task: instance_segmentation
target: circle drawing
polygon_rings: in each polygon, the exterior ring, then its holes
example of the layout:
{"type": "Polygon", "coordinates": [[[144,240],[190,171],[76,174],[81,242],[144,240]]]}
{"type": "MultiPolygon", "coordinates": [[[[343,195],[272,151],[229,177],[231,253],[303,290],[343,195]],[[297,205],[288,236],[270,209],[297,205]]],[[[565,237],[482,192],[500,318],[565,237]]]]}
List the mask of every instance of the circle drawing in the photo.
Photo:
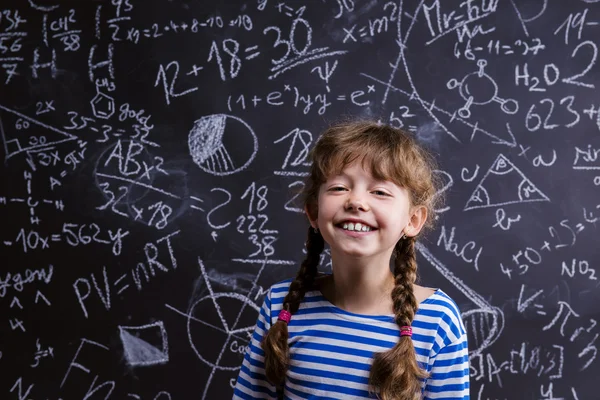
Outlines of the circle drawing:
{"type": "Polygon", "coordinates": [[[232,336],[241,343],[235,347],[245,347],[251,340],[244,338],[239,338],[247,332],[253,332],[254,325],[242,328],[228,327],[225,321],[219,322],[215,314],[220,314],[222,302],[232,303],[232,301],[239,302],[241,307],[248,306],[248,312],[256,312],[253,316],[260,312],[260,308],[253,302],[238,293],[215,293],[200,299],[193,304],[188,313],[187,324],[187,331],[190,344],[193,350],[200,360],[215,370],[228,371],[235,371],[240,369],[239,358],[229,359],[231,365],[227,365],[227,361],[222,356],[226,349],[232,345],[232,336]],[[215,341],[207,342],[206,337],[219,338],[219,345],[215,345],[215,341]],[[213,351],[215,355],[202,354],[213,351]],[[205,320],[210,319],[211,324],[205,320]],[[210,345],[210,349],[205,346],[210,345]]]}
{"type": "Polygon", "coordinates": [[[204,171],[214,175],[221,176],[230,175],[245,169],[253,161],[258,149],[258,142],[255,134],[250,126],[240,118],[224,114],[213,114],[201,118],[195,121],[188,138],[188,147],[193,161],[204,171]]]}

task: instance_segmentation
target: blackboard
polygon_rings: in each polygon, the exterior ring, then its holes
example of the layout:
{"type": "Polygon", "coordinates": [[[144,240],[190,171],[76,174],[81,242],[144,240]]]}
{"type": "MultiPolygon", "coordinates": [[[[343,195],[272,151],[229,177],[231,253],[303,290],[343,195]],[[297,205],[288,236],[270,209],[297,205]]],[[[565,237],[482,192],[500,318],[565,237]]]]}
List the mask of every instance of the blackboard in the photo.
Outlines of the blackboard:
{"type": "MultiPolygon", "coordinates": [[[[600,8],[596,1],[490,0],[361,1],[357,0],[247,1],[134,0],[60,1],[23,0],[0,5],[0,160],[0,397],[4,399],[228,399],[265,292],[271,284],[294,275],[302,256],[307,223],[296,196],[308,171],[307,151],[325,127],[343,117],[368,118],[408,129],[437,156],[446,201],[434,230],[419,243],[419,273],[423,285],[441,288],[458,302],[469,335],[472,399],[598,399],[595,380],[599,376],[600,264],[600,114],[598,52],[600,8]]],[[[326,252],[321,267],[328,272],[331,262],[326,252]]]]}

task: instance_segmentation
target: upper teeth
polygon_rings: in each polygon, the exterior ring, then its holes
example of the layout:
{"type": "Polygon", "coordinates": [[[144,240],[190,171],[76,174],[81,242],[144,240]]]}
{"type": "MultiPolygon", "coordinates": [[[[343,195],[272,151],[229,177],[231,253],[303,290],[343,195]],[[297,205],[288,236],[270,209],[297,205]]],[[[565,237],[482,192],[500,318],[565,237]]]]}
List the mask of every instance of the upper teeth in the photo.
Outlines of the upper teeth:
{"type": "Polygon", "coordinates": [[[343,223],[343,229],[358,231],[371,231],[371,227],[364,225],[360,223],[355,223],[349,222],[351,223],[343,223]]]}

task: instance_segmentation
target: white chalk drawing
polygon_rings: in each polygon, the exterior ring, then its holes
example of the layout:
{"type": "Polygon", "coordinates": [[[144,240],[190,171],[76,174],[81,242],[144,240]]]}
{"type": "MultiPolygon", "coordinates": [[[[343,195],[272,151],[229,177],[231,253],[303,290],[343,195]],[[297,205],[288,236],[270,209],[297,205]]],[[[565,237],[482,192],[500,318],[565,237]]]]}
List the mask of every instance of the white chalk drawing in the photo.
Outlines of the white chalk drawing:
{"type": "Polygon", "coordinates": [[[452,89],[459,88],[459,92],[462,98],[466,101],[465,105],[458,110],[458,115],[464,118],[470,118],[471,114],[470,108],[472,104],[479,105],[484,105],[494,102],[500,103],[500,107],[506,114],[515,114],[519,109],[517,100],[511,99],[503,99],[498,96],[498,86],[494,79],[484,71],[487,64],[487,60],[481,59],[477,61],[478,71],[467,74],[460,82],[456,79],[452,78],[447,83],[447,88],[452,89]]]}
{"type": "Polygon", "coordinates": [[[504,315],[502,310],[489,304],[482,296],[469,287],[443,264],[433,256],[429,249],[422,244],[417,242],[415,247],[425,259],[453,285],[472,302],[477,306],[477,308],[463,312],[461,316],[469,337],[469,355],[473,357],[480,354],[486,349],[490,347],[500,336],[504,327],[504,315]]]}
{"type": "Polygon", "coordinates": [[[197,119],[189,133],[188,142],[190,154],[194,162],[204,171],[217,176],[230,175],[243,170],[253,161],[258,149],[258,140],[252,128],[243,120],[234,116],[223,114],[214,114],[197,119]],[[230,136],[236,135],[235,138],[225,138],[225,135],[230,136]],[[233,148],[236,152],[230,152],[233,148]]]}
{"type": "Polygon", "coordinates": [[[163,229],[180,216],[187,208],[188,190],[184,174],[177,170],[166,170],[161,167],[165,161],[163,157],[153,155],[143,143],[135,140],[124,140],[118,139],[116,143],[106,147],[96,159],[93,174],[95,184],[102,196],[102,200],[96,209],[101,210],[109,210],[116,214],[148,226],[153,226],[158,229],[163,229]],[[166,185],[176,189],[172,191],[161,188],[166,185]],[[156,194],[165,195],[164,199],[157,199],[156,194]],[[175,202],[169,199],[180,200],[175,202]]]}
{"type": "MultiPolygon", "coordinates": [[[[494,140],[490,143],[504,145],[510,147],[517,147],[517,143],[508,123],[506,125],[506,139],[483,128],[477,123],[472,123],[458,116],[456,112],[450,112],[436,105],[435,101],[429,102],[421,98],[415,91],[409,92],[394,86],[389,83],[365,73],[359,74],[373,81],[381,84],[386,87],[386,93],[391,91],[403,94],[411,101],[417,102],[431,115],[435,122],[435,126],[440,128],[450,137],[461,144],[462,141],[443,124],[432,111],[445,115],[449,118],[449,122],[458,122],[472,129],[470,140],[473,140],[476,133],[480,133],[494,140]]],[[[381,102],[385,103],[386,96],[384,93],[384,100],[381,102]]],[[[399,57],[399,61],[403,60],[403,57],[399,57]]]]}
{"type": "Polygon", "coordinates": [[[146,366],[164,364],[169,362],[167,333],[161,320],[157,322],[140,326],[119,326],[120,337],[124,350],[124,354],[128,364],[132,366],[146,366]],[[159,342],[158,345],[151,343],[158,338],[159,342]]]}
{"type": "Polygon", "coordinates": [[[574,147],[575,153],[572,169],[577,170],[600,170],[600,147],[596,148],[592,147],[591,144],[588,144],[587,148],[582,149],[577,146],[574,147]]]}
{"type": "MultiPolygon", "coordinates": [[[[346,54],[348,50],[336,50],[332,51],[327,47],[323,47],[311,49],[312,43],[312,34],[313,30],[308,20],[302,18],[302,11],[293,20],[289,34],[277,26],[269,26],[264,29],[265,34],[272,32],[276,35],[276,39],[275,46],[285,42],[288,49],[285,55],[278,59],[271,59],[271,74],[267,79],[272,80],[281,74],[303,64],[316,60],[334,56],[340,56],[346,54]],[[296,34],[299,31],[303,31],[301,35],[296,34]],[[280,39],[286,37],[285,41],[280,39]],[[300,36],[304,38],[299,40],[300,36]]],[[[279,4],[284,6],[284,3],[279,4]]],[[[288,16],[292,15],[286,13],[288,16]]]]}
{"type": "MultiPolygon", "coordinates": [[[[407,96],[410,100],[418,103],[430,116],[443,131],[447,135],[457,142],[464,142],[446,126],[453,122],[462,124],[472,129],[470,139],[471,141],[478,132],[492,139],[492,143],[507,146],[512,148],[518,146],[507,122],[505,131],[492,133],[489,129],[482,128],[480,121],[471,122],[461,116],[458,112],[447,110],[435,104],[435,99],[428,101],[422,98],[417,89],[405,55],[405,51],[410,34],[416,23],[425,19],[423,18],[414,18],[407,15],[410,21],[408,28],[401,26],[405,15],[402,0],[398,5],[398,17],[396,22],[397,34],[397,41],[399,52],[395,61],[390,64],[392,68],[387,82],[364,73],[361,75],[381,84],[385,87],[382,103],[386,103],[390,90],[407,96]],[[404,69],[406,79],[411,89],[407,91],[391,85],[397,75],[398,68],[402,65],[404,69]],[[443,116],[449,120],[446,124],[439,119],[443,116]]],[[[464,91],[466,101],[472,96],[474,101],[479,99],[479,95],[475,98],[474,93],[470,93],[470,86],[465,86],[464,91]]],[[[517,104],[498,98],[496,100],[505,103],[505,108],[509,111],[517,104]]],[[[425,2],[421,0],[412,14],[419,15],[425,2]]],[[[486,74],[478,72],[468,78],[469,82],[473,78],[481,80],[486,74]]],[[[492,95],[488,94],[488,101],[495,101],[496,93],[492,95]]],[[[454,30],[464,25],[465,21],[454,26],[454,30]]],[[[491,82],[492,88],[497,87],[496,82],[491,82]]],[[[448,30],[439,38],[452,30],[448,30]]],[[[494,130],[499,129],[494,126],[494,130]]]]}
{"type": "Polygon", "coordinates": [[[108,119],[114,114],[115,110],[115,103],[114,98],[104,93],[97,89],[97,93],[90,102],[92,109],[93,115],[98,118],[104,119],[108,119]]]}
{"type": "MultiPolygon", "coordinates": [[[[525,18],[520,11],[518,13],[520,18],[525,22],[530,22],[535,20],[542,16],[545,12],[547,8],[548,4],[548,0],[542,0],[541,8],[539,12],[532,16],[525,18]]],[[[594,1],[598,1],[596,0],[591,0],[594,1]]]]}
{"type": "Polygon", "coordinates": [[[23,307],[20,302],[18,298],[15,296],[11,302],[9,308],[18,307],[19,309],[23,309],[23,307]]]}
{"type": "Polygon", "coordinates": [[[550,201],[548,197],[543,193],[511,162],[504,155],[500,154],[485,174],[471,195],[465,206],[464,211],[480,208],[495,207],[510,204],[545,201],[550,201]]]}
{"type": "MultiPolygon", "coordinates": [[[[165,306],[186,317],[188,337],[192,349],[201,361],[212,368],[201,399],[206,399],[213,377],[217,371],[236,371],[240,369],[241,364],[238,358],[231,360],[229,365],[224,359],[224,355],[227,350],[237,349],[241,353],[250,340],[254,327],[256,316],[260,311],[260,307],[246,296],[235,292],[215,292],[212,286],[210,278],[200,257],[198,261],[201,275],[210,294],[194,302],[189,308],[187,314],[169,305],[165,306]],[[236,302],[239,303],[239,310],[232,322],[228,322],[222,310],[222,304],[227,303],[229,310],[236,302]],[[211,342],[223,343],[217,355],[209,356],[203,353],[207,348],[206,337],[214,338],[211,342]],[[251,326],[238,327],[238,323],[249,306],[253,322],[251,326]],[[202,328],[209,328],[210,332],[201,332],[202,328]],[[197,315],[201,313],[195,310],[202,310],[201,319],[197,315]]],[[[257,273],[252,283],[249,293],[253,292],[257,286],[257,282],[268,262],[264,262],[257,273]]]]}
{"type": "Polygon", "coordinates": [[[44,5],[44,6],[36,4],[33,0],[28,0],[29,4],[33,9],[44,12],[49,12],[59,8],[59,5],[53,5],[47,6],[49,5],[44,5]]]}
{"type": "Polygon", "coordinates": [[[0,137],[3,143],[5,154],[5,161],[21,153],[41,148],[45,148],[66,142],[77,140],[76,136],[46,124],[12,109],[0,105],[0,111],[4,111],[5,113],[0,112],[0,137]],[[36,129],[32,129],[35,124],[36,129]],[[42,132],[39,128],[43,128],[42,132]]]}
{"type": "MultiPolygon", "coordinates": [[[[539,11],[535,14],[530,17],[525,18],[520,10],[517,6],[514,0],[511,0],[511,3],[520,22],[524,32],[526,36],[529,36],[529,33],[527,29],[527,23],[533,21],[537,19],[545,13],[548,4],[548,0],[543,0],[539,11]]],[[[531,8],[532,4],[526,4],[531,8]]]]}
{"type": "Polygon", "coordinates": [[[51,304],[50,302],[39,289],[37,291],[34,302],[36,304],[38,304],[38,300],[41,298],[47,306],[51,306],[51,304]]]}
{"type": "Polygon", "coordinates": [[[62,199],[54,199],[40,198],[34,195],[32,188],[35,185],[32,185],[33,177],[34,176],[32,172],[25,170],[23,174],[25,182],[26,192],[22,197],[11,197],[7,198],[0,195],[0,205],[8,203],[16,205],[25,206],[29,208],[29,222],[33,225],[39,225],[42,220],[41,220],[36,212],[38,207],[51,208],[60,211],[64,211],[64,204],[62,199]]]}

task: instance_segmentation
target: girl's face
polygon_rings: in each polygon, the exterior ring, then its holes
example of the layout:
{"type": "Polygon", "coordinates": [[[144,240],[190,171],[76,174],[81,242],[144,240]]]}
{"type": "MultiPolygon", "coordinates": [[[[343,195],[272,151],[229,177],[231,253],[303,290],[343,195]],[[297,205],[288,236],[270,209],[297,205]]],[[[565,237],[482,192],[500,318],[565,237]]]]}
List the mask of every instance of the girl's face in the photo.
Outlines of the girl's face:
{"type": "Polygon", "coordinates": [[[315,220],[310,221],[312,226],[319,229],[325,241],[330,245],[333,257],[370,258],[387,266],[396,243],[402,235],[413,236],[419,232],[426,218],[426,207],[412,207],[408,191],[389,181],[378,181],[356,161],[342,171],[340,175],[330,177],[320,188],[318,198],[318,214],[315,220]]]}

